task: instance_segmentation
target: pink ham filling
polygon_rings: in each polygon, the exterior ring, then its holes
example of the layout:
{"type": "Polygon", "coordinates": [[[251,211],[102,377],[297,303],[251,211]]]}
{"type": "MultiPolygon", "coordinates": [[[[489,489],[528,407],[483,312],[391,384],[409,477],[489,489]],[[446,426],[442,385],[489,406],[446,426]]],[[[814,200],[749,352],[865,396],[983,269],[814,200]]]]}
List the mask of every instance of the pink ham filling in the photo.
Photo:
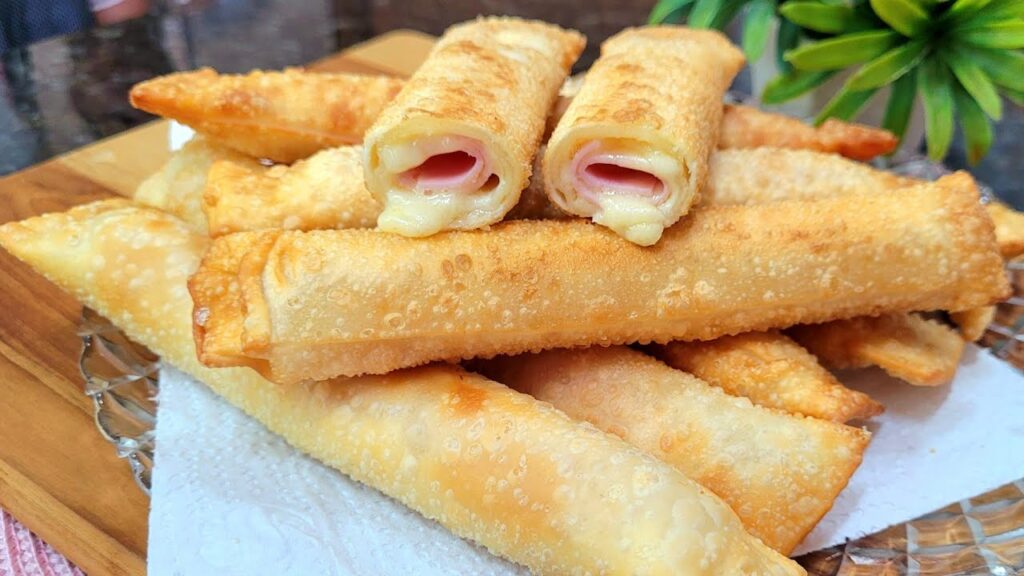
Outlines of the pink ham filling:
{"type": "Polygon", "coordinates": [[[400,174],[399,180],[403,186],[424,193],[447,190],[462,193],[473,193],[483,188],[492,175],[482,144],[474,139],[457,137],[446,137],[436,144],[430,143],[426,146],[433,153],[421,164],[400,174]]]}
{"type": "Polygon", "coordinates": [[[606,151],[600,141],[592,141],[578,151],[573,160],[572,166],[575,188],[582,196],[592,202],[597,203],[597,195],[601,192],[609,192],[615,194],[626,194],[647,197],[657,204],[663,201],[667,193],[664,183],[661,179],[651,173],[624,165],[629,163],[623,154],[606,151]]]}

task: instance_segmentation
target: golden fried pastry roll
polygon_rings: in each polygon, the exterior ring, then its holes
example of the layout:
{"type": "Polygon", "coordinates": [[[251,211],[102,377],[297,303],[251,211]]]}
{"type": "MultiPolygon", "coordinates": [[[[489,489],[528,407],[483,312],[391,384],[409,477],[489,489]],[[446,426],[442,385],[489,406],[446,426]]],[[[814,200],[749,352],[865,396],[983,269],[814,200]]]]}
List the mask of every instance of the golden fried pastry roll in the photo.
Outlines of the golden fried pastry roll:
{"type": "MultiPolygon", "coordinates": [[[[299,449],[355,479],[381,491],[453,531],[541,574],[595,573],[716,575],[727,574],[796,575],[805,571],[745,532],[741,523],[724,502],[665,463],[521,393],[454,366],[430,366],[382,376],[332,380],[288,388],[277,386],[246,369],[206,369],[197,362],[191,334],[190,303],[186,283],[209,242],[169,215],[116,199],[0,227],[0,244],[122,328],[129,337],[149,347],[165,361],[191,374],[299,449]]],[[[236,303],[229,284],[223,286],[227,306],[236,303]]]]}
{"type": "MultiPolygon", "coordinates": [[[[969,177],[958,174],[895,194],[856,195],[837,199],[707,208],[696,212],[686,225],[673,227],[654,249],[639,247],[582,220],[506,222],[490,231],[448,233],[417,240],[371,230],[280,232],[267,254],[257,251],[238,272],[246,310],[235,320],[245,328],[237,353],[267,363],[263,372],[282,384],[347,374],[380,373],[442,359],[450,360],[579,345],[700,339],[874,313],[941,309],[960,310],[992,303],[1006,295],[1008,287],[990,224],[969,177]]],[[[208,293],[193,291],[199,328],[212,317],[208,293]]],[[[210,265],[203,265],[193,282],[199,286],[210,265]]],[[[198,340],[202,359],[204,338],[198,340]]]]}
{"type": "Polygon", "coordinates": [[[788,200],[802,200],[895,190],[921,184],[921,180],[904,177],[835,155],[811,151],[764,147],[764,148],[721,150],[710,157],[710,176],[700,202],[705,205],[759,204],[788,200]]]}
{"type": "Polygon", "coordinates": [[[244,155],[231,149],[214,143],[201,136],[196,136],[179,150],[173,152],[167,162],[155,173],[142,182],[134,193],[133,199],[139,203],[166,211],[189,223],[198,231],[206,233],[208,228],[202,205],[203,192],[207,181],[207,174],[211,166],[218,161],[245,163],[255,162],[244,155]]]}
{"type": "Polygon", "coordinates": [[[324,150],[291,166],[279,165],[267,167],[255,160],[247,159],[213,163],[208,173],[202,204],[211,237],[244,230],[277,229],[373,228],[381,206],[366,189],[361,166],[362,146],[346,146],[324,150]]]}
{"type": "Polygon", "coordinates": [[[636,244],[647,246],[657,243],[664,229],[676,222],[696,200],[707,178],[709,154],[715,149],[722,112],[721,98],[744,62],[743,54],[719,32],[667,26],[627,29],[603,43],[600,56],[589,71],[580,90],[563,115],[548,142],[543,161],[543,175],[547,194],[558,207],[569,213],[590,218],[636,244]]]}
{"type": "Polygon", "coordinates": [[[495,17],[459,24],[448,29],[393,103],[385,109],[367,133],[364,152],[365,181],[369,190],[384,205],[377,224],[383,230],[413,237],[428,236],[442,230],[481,228],[499,221],[516,204],[531,175],[533,160],[543,134],[546,117],[568,72],[586,43],[580,34],[541,22],[495,17]]]}
{"type": "Polygon", "coordinates": [[[1005,259],[1012,259],[1024,254],[1024,213],[1019,212],[998,201],[992,201],[986,204],[986,208],[995,225],[996,238],[1002,254],[1005,259]]]}
{"type": "Polygon", "coordinates": [[[950,317],[957,326],[964,340],[970,342],[976,342],[984,335],[989,325],[991,325],[994,319],[996,311],[996,306],[984,306],[986,307],[974,308],[958,312],[950,313],[950,317]]]}
{"type": "Polygon", "coordinates": [[[675,342],[653,348],[654,355],[674,368],[688,372],[731,395],[749,398],[755,404],[784,411],[842,423],[850,420],[870,418],[883,412],[884,407],[865,394],[843,386],[806,350],[791,339],[775,331],[765,332],[754,332],[719,338],[711,341],[675,342]]]}
{"type": "Polygon", "coordinates": [[[916,314],[889,314],[876,317],[863,317],[812,325],[798,326],[789,330],[792,336],[825,363],[836,368],[853,368],[877,366],[892,376],[919,386],[936,386],[949,382],[954,376],[965,346],[964,340],[955,330],[935,320],[926,319],[916,314]]]}
{"type": "Polygon", "coordinates": [[[746,399],[733,397],[686,373],[674,369],[638,351],[617,347],[559,350],[473,363],[487,376],[552,405],[575,419],[588,421],[600,429],[616,435],[674,467],[721,497],[738,515],[749,532],[783,554],[789,554],[826,513],[859,464],[870,437],[866,431],[836,423],[790,415],[756,406],[746,399]]]}
{"type": "Polygon", "coordinates": [[[828,118],[821,126],[811,126],[798,119],[784,115],[766,112],[753,107],[738,105],[726,105],[718,144],[720,148],[746,148],[769,147],[812,150],[838,154],[857,160],[865,161],[895,151],[900,139],[887,130],[828,118]]]}
{"type": "Polygon", "coordinates": [[[324,148],[361,142],[365,131],[402,87],[403,81],[395,78],[354,74],[321,74],[292,69],[281,71],[254,71],[244,75],[222,75],[208,68],[166,75],[135,85],[129,95],[133,107],[186,124],[216,142],[254,157],[289,163],[304,158],[324,148]]]}

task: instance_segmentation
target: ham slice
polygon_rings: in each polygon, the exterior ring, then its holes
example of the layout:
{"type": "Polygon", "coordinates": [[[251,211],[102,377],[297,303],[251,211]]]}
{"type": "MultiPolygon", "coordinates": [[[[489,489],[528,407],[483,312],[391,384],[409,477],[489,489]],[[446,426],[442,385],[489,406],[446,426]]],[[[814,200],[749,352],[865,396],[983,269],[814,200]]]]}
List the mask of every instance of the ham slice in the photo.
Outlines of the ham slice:
{"type": "Polygon", "coordinates": [[[571,168],[574,178],[575,188],[579,194],[595,204],[599,204],[598,197],[600,193],[622,194],[648,198],[654,206],[666,199],[668,189],[663,180],[653,173],[653,168],[649,160],[638,155],[614,150],[601,141],[595,140],[582,147],[574,156],[571,168]]]}
{"type": "Polygon", "coordinates": [[[399,174],[398,183],[405,188],[426,194],[445,191],[461,193],[473,193],[483,188],[492,174],[489,162],[482,143],[475,139],[458,136],[443,136],[419,140],[410,146],[412,154],[418,159],[422,158],[421,162],[399,174]]]}

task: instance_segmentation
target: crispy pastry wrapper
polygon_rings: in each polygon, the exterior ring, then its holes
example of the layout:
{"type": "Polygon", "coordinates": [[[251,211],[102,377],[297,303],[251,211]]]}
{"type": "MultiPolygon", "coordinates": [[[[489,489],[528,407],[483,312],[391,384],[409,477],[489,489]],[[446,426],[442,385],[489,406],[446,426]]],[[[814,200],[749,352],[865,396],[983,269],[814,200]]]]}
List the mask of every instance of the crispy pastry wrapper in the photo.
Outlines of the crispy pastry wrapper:
{"type": "Polygon", "coordinates": [[[365,185],[384,207],[377,224],[381,229],[409,236],[425,236],[447,229],[476,229],[500,221],[517,202],[531,175],[532,160],[540,144],[546,117],[570,68],[581,52],[586,40],[578,33],[540,22],[492,16],[449,28],[391,105],[384,110],[367,133],[364,152],[365,185]],[[465,175],[445,183],[423,184],[417,173],[425,173],[434,161],[453,154],[472,158],[479,182],[465,175]]]}
{"type": "Polygon", "coordinates": [[[208,232],[207,218],[203,208],[203,194],[206,186],[208,173],[212,165],[221,161],[231,164],[241,164],[258,163],[243,154],[221,145],[216,144],[201,136],[197,136],[188,142],[180,149],[174,152],[160,169],[141,183],[134,193],[133,198],[136,202],[166,211],[189,223],[198,231],[204,233],[208,232]]]}
{"type": "Polygon", "coordinates": [[[859,124],[850,123],[835,119],[828,119],[820,126],[811,126],[793,117],[766,112],[753,107],[740,105],[726,105],[718,144],[720,148],[747,148],[770,147],[811,150],[838,154],[857,160],[865,161],[894,151],[900,140],[892,133],[886,130],[859,124]]]}
{"type": "Polygon", "coordinates": [[[701,201],[705,205],[759,204],[789,200],[811,200],[819,198],[892,191],[921,184],[921,180],[901,176],[835,155],[806,150],[791,150],[782,148],[762,147],[763,148],[719,150],[710,157],[710,176],[701,201]]]}
{"type": "Polygon", "coordinates": [[[325,150],[290,166],[278,165],[268,167],[252,159],[238,159],[213,163],[208,173],[202,204],[211,237],[246,230],[274,229],[373,228],[382,207],[366,189],[361,166],[362,146],[345,146],[325,150]]]}
{"type": "MultiPolygon", "coordinates": [[[[245,287],[244,339],[236,345],[237,354],[268,361],[267,376],[281,383],[367,373],[381,373],[434,360],[451,360],[580,345],[713,339],[724,335],[887,312],[944,309],[956,311],[992,303],[1006,296],[1009,289],[993,237],[992,224],[979,203],[973,181],[963,173],[894,194],[855,195],[839,199],[709,208],[696,212],[684,226],[673,227],[656,247],[646,249],[624,241],[605,229],[580,221],[507,222],[488,232],[449,233],[417,240],[371,230],[281,232],[264,259],[261,254],[237,274],[245,287]]],[[[209,320],[214,314],[203,293],[193,293],[198,313],[209,320]]],[[[215,264],[208,259],[197,273],[196,283],[215,264]]]]}
{"type": "Polygon", "coordinates": [[[164,359],[198,379],[301,450],[361,482],[378,489],[455,532],[543,575],[581,572],[797,575],[805,571],[746,533],[737,517],[722,501],[669,466],[588,425],[576,422],[548,405],[455,366],[429,366],[382,376],[330,380],[287,388],[274,385],[247,369],[208,369],[197,363],[192,336],[186,280],[197,265],[209,241],[169,215],[116,199],[0,227],[0,244],[123,329],[128,336],[150,348],[164,359]]]}
{"type": "Polygon", "coordinates": [[[483,374],[558,408],[573,418],[585,420],[670,464],[721,497],[737,513],[750,533],[785,555],[790,553],[828,510],[859,464],[871,436],[864,430],[811,418],[799,417],[753,405],[748,399],[734,397],[690,375],[669,367],[642,353],[623,346],[570,350],[558,350],[479,362],[483,374]]]}
{"type": "Polygon", "coordinates": [[[822,366],[812,354],[788,337],[776,331],[769,331],[727,336],[710,341],[674,342],[653,348],[654,355],[670,366],[689,373],[723,390],[729,394],[748,398],[755,404],[788,412],[841,423],[853,420],[866,419],[882,413],[884,408],[864,393],[847,388],[822,366]]]}
{"type": "Polygon", "coordinates": [[[549,140],[542,164],[546,192],[557,206],[568,213],[591,218],[637,244],[648,246],[658,241],[664,229],[676,222],[698,198],[707,177],[709,156],[715,148],[722,116],[721,98],[744,62],[742,53],[719,32],[670,26],[626,29],[603,43],[601,54],[588,73],[578,94],[567,108],[549,140]],[[612,166],[631,169],[633,175],[645,174],[661,183],[644,193],[627,192],[629,186],[589,183],[589,179],[606,180],[601,174],[622,172],[612,166]]]}
{"type": "Polygon", "coordinates": [[[136,108],[186,124],[213,141],[251,156],[289,163],[306,157],[324,148],[361,142],[365,132],[387,104],[393,100],[403,85],[403,80],[388,77],[353,74],[322,74],[293,69],[281,71],[254,71],[244,75],[219,74],[208,67],[199,70],[165,75],[134,85],[128,97],[136,108]]]}
{"type": "Polygon", "coordinates": [[[996,306],[984,306],[986,307],[974,308],[958,312],[949,313],[951,318],[958,328],[965,341],[974,342],[979,341],[995,318],[996,310],[996,306]]]}
{"type": "Polygon", "coordinates": [[[965,344],[963,338],[953,329],[943,323],[914,314],[889,314],[876,317],[862,317],[820,324],[794,327],[789,331],[792,336],[825,363],[836,368],[850,368],[878,366],[892,376],[915,385],[934,386],[945,384],[952,380],[961,359],[965,344]]]}
{"type": "Polygon", "coordinates": [[[1024,254],[1024,214],[1021,213],[998,201],[993,201],[986,204],[986,208],[995,225],[997,241],[1004,258],[1009,260],[1024,254]]]}

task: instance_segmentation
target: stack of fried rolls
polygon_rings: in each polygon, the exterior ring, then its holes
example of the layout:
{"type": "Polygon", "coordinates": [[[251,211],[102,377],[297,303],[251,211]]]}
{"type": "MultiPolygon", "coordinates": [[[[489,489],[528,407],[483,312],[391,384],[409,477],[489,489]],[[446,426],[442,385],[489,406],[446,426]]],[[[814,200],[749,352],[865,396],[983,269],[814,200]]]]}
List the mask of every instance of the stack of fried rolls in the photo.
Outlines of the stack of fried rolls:
{"type": "Polygon", "coordinates": [[[607,41],[590,73],[566,80],[585,40],[575,31],[513,18],[485,18],[451,27],[411,80],[296,70],[225,76],[209,70],[168,75],[135,86],[130,99],[138,107],[188,124],[199,133],[127,200],[105,201],[0,227],[0,245],[118,325],[131,337],[202,382],[303,451],[538,574],[805,574],[787,555],[813,529],[859,466],[871,434],[848,424],[876,416],[885,408],[863,393],[845,387],[825,368],[876,365],[913,384],[936,385],[952,379],[966,340],[980,336],[993,305],[1008,294],[1002,260],[1024,252],[1022,217],[1003,205],[980,203],[976,183],[963,172],[925,183],[858,163],[893,150],[897,140],[885,131],[834,120],[817,127],[749,107],[722,104],[722,96],[744,60],[739,51],[718,33],[674,27],[628,29],[607,41]],[[961,325],[959,334],[936,311],[961,325]]]}

